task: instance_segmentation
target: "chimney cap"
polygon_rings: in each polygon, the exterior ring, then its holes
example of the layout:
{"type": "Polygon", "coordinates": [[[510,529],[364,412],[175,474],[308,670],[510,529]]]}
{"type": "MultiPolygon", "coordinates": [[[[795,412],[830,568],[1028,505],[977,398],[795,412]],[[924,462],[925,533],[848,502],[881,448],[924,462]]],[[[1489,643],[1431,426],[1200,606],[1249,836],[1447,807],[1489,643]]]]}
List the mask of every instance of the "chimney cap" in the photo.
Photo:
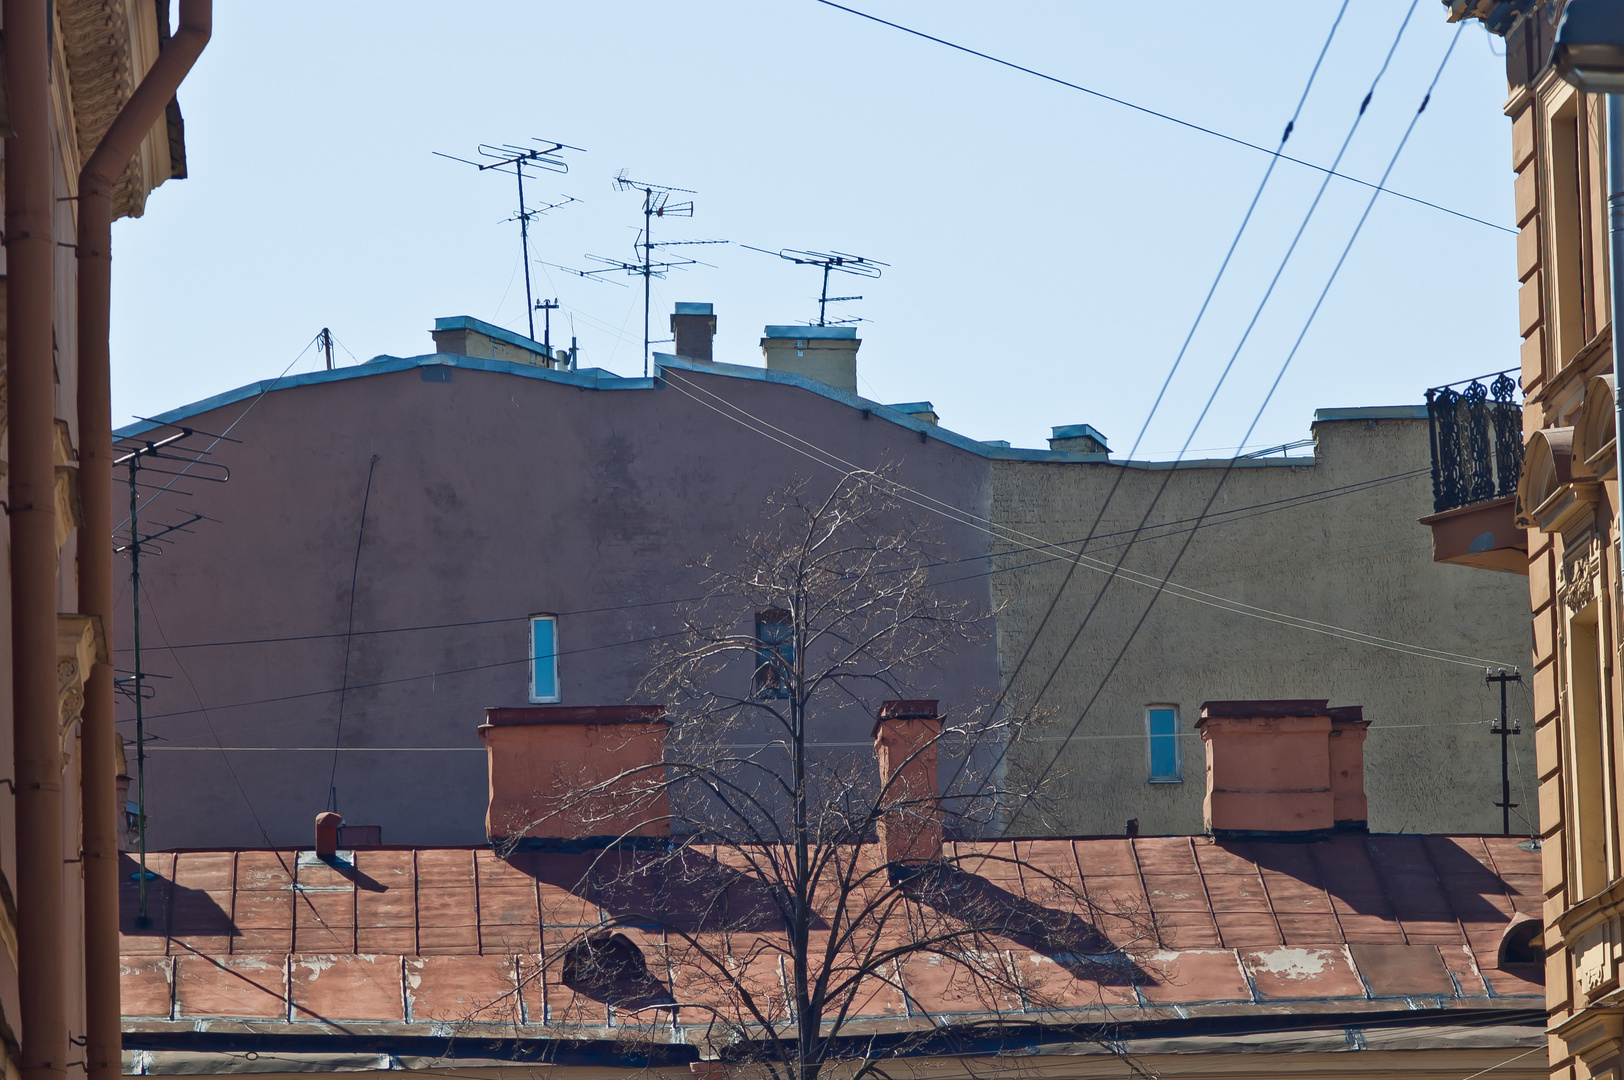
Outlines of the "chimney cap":
{"type": "Polygon", "coordinates": [[[1358,705],[1329,708],[1327,712],[1334,725],[1360,723],[1369,724],[1363,717],[1363,707],[1358,705]]]}
{"type": "Polygon", "coordinates": [[[1107,445],[1107,438],[1088,423],[1076,424],[1055,426],[1051,428],[1051,438],[1056,440],[1082,438],[1089,438],[1098,442],[1103,446],[1107,445]]]}
{"type": "Polygon", "coordinates": [[[714,307],[713,303],[687,302],[676,302],[674,306],[674,315],[681,315],[708,316],[714,315],[714,307]]]}
{"type": "Polygon", "coordinates": [[[1204,702],[1201,707],[1201,719],[1242,719],[1329,716],[1328,699],[1276,699],[1272,700],[1236,700],[1204,702]]]}
{"type": "Polygon", "coordinates": [[[870,736],[878,736],[881,726],[888,721],[899,720],[939,720],[939,699],[907,699],[903,700],[890,700],[882,703],[870,736]]]}
{"type": "Polygon", "coordinates": [[[856,328],[849,326],[766,325],[764,329],[765,339],[835,339],[856,340],[856,328]]]}
{"type": "Polygon", "coordinates": [[[669,724],[663,705],[582,706],[544,705],[519,707],[490,707],[485,709],[485,727],[557,725],[669,724]]]}

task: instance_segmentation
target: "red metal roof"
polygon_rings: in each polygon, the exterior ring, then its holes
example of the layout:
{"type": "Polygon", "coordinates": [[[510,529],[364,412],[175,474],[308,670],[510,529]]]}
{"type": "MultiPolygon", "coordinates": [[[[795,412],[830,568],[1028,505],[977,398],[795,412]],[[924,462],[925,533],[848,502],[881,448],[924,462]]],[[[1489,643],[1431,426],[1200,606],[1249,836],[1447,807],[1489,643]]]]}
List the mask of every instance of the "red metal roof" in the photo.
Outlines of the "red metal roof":
{"type": "MultiPolygon", "coordinates": [[[[1108,1010],[1114,1021],[1313,1012],[1345,1014],[1424,1009],[1537,1010],[1544,1005],[1540,971],[1496,967],[1499,939],[1515,913],[1541,915],[1540,858],[1506,837],[1343,836],[1313,844],[1217,842],[1203,836],[949,843],[965,871],[1027,903],[1043,902],[1032,884],[1047,875],[1079,882],[1090,898],[1153,915],[1153,920],[1091,914],[1092,931],[1143,959],[1132,979],[1066,955],[1047,955],[1016,933],[1002,943],[1012,961],[1083,1017],[1108,1010]]],[[[586,928],[602,924],[633,900],[594,887],[585,855],[520,853],[504,861],[487,848],[358,850],[352,867],[334,868],[307,852],[255,850],[150,855],[152,929],[135,931],[133,863],[125,863],[123,904],[123,998],[128,1032],[183,1031],[202,1019],[251,1022],[255,1032],[363,1024],[372,1032],[419,1033],[450,1021],[514,1025],[539,1037],[608,1029],[630,1020],[565,986],[543,961],[586,928]]],[[[871,1030],[908,1026],[915,1018],[1021,1013],[1022,1000],[988,1002],[926,956],[902,962],[895,985],[875,986],[857,1019],[871,1030]]],[[[643,950],[650,971],[680,1003],[706,991],[689,985],[675,936],[648,926],[620,929],[643,950]]],[[[741,967],[745,979],[777,980],[777,957],[757,953],[741,967]]],[[[677,1043],[684,1025],[706,1022],[697,1009],[678,1007],[666,1026],[677,1043]]],[[[745,958],[749,935],[734,934],[724,946],[745,958]]],[[[701,852],[728,862],[725,849],[701,852]]]]}

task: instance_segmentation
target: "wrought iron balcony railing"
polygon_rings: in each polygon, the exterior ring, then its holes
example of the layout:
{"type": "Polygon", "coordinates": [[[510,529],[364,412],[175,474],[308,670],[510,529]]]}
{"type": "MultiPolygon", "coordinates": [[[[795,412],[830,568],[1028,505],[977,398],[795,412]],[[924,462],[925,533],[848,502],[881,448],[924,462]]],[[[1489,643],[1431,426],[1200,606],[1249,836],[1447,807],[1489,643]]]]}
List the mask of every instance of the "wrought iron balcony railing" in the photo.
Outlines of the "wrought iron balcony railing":
{"type": "Polygon", "coordinates": [[[1434,512],[1441,512],[1497,499],[1515,493],[1522,464],[1522,408],[1516,399],[1519,387],[1515,369],[1426,390],[1431,445],[1434,512]]]}

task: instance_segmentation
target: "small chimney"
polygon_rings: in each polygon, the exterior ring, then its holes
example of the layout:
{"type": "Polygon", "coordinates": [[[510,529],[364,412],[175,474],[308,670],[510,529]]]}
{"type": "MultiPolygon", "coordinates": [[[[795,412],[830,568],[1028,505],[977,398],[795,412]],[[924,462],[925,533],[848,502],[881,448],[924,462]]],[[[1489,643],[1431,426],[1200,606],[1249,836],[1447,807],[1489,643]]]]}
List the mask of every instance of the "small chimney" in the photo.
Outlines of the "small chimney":
{"type": "Polygon", "coordinates": [[[315,819],[315,853],[317,857],[325,859],[335,857],[338,850],[338,833],[343,820],[340,814],[328,811],[317,815],[315,819]]]}
{"type": "Polygon", "coordinates": [[[797,373],[851,393],[856,394],[856,355],[861,343],[853,326],[824,326],[768,325],[765,329],[761,345],[768,370],[797,373]]]}
{"type": "Polygon", "coordinates": [[[942,854],[942,810],[938,785],[936,741],[941,731],[937,700],[898,700],[884,702],[872,731],[882,786],[882,812],[878,825],[878,840],[887,865],[917,865],[939,861],[942,854]]]}
{"type": "Polygon", "coordinates": [[[436,319],[431,335],[436,345],[436,353],[497,360],[550,368],[556,363],[555,358],[544,344],[519,334],[469,316],[456,316],[436,319]]]}
{"type": "Polygon", "coordinates": [[[921,401],[888,405],[887,407],[933,425],[939,424],[939,418],[932,403],[928,401],[921,401]]]}
{"type": "Polygon", "coordinates": [[[1332,724],[1329,741],[1330,778],[1333,797],[1333,815],[1337,831],[1368,832],[1368,813],[1364,782],[1363,750],[1370,721],[1363,719],[1361,705],[1328,709],[1332,724]]]}
{"type": "Polygon", "coordinates": [[[1096,454],[1109,454],[1109,449],[1105,437],[1090,425],[1086,423],[1051,427],[1050,450],[1096,454]]]}
{"type": "Polygon", "coordinates": [[[486,721],[478,730],[487,747],[489,794],[486,828],[490,842],[554,850],[574,850],[627,842],[632,845],[670,836],[669,804],[663,786],[665,741],[668,728],[663,706],[541,706],[485,709],[486,721]]]}
{"type": "Polygon", "coordinates": [[[1204,813],[1207,830],[1218,838],[1237,839],[1272,837],[1312,838],[1331,833],[1335,823],[1329,744],[1332,722],[1325,700],[1266,700],[1204,702],[1197,726],[1206,747],[1207,779],[1204,813]]]}
{"type": "Polygon", "coordinates": [[[674,339],[673,349],[676,355],[683,358],[707,362],[713,362],[713,342],[716,329],[716,320],[712,303],[677,302],[670,321],[674,339]]]}

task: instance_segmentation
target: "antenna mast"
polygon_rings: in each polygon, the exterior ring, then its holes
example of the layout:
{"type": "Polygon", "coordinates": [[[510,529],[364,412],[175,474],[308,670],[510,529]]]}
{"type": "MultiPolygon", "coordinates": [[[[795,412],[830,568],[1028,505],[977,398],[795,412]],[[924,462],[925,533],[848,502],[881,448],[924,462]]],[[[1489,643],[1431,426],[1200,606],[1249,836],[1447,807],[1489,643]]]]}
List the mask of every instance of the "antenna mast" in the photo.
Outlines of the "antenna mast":
{"type": "Polygon", "coordinates": [[[482,163],[434,151],[437,156],[474,166],[481,171],[507,172],[516,177],[518,192],[518,212],[507,220],[517,220],[521,226],[521,244],[526,294],[526,307],[530,339],[534,339],[534,299],[532,289],[528,243],[528,227],[531,219],[578,200],[570,196],[561,196],[560,201],[534,208],[527,207],[524,190],[525,168],[530,167],[556,173],[569,173],[569,164],[557,155],[562,150],[583,151],[578,148],[550,140],[531,139],[541,145],[541,149],[505,144],[500,145],[480,144],[476,150],[488,161],[482,163]]]}
{"type": "MultiPolygon", "coordinates": [[[[887,268],[890,264],[846,253],[805,251],[783,249],[776,252],[747,245],[740,245],[748,249],[767,254],[776,254],[781,258],[799,265],[819,266],[822,270],[822,285],[819,301],[819,317],[815,325],[820,326],[830,325],[826,316],[827,303],[861,300],[863,296],[828,296],[829,277],[831,270],[866,278],[875,279],[882,277],[882,268],[887,268]]],[[[836,319],[835,324],[861,321],[856,318],[836,319]]]]}
{"type": "Polygon", "coordinates": [[[652,260],[653,249],[675,246],[726,244],[727,240],[653,241],[651,231],[653,217],[693,217],[693,201],[670,202],[672,194],[695,194],[691,190],[631,180],[623,169],[614,179],[615,189],[640,191],[643,195],[642,213],[646,222],[633,249],[642,253],[639,261],[631,262],[593,255],[585,256],[591,260],[605,265],[599,269],[582,271],[567,267],[560,268],[583,277],[619,271],[643,277],[644,283],[643,373],[646,378],[649,374],[651,282],[653,277],[663,277],[671,269],[694,265],[708,265],[692,259],[676,257],[657,263],[652,260]]]}
{"type": "MultiPolygon", "coordinates": [[[[150,928],[147,881],[152,877],[147,870],[144,768],[145,764],[144,683],[149,676],[142,668],[140,556],[145,548],[157,548],[158,539],[186,530],[205,516],[193,513],[184,521],[159,527],[156,531],[143,535],[139,527],[139,488],[146,486],[139,478],[143,470],[167,476],[224,483],[229,479],[229,470],[222,464],[205,460],[210,450],[178,446],[198,432],[190,428],[173,426],[176,433],[153,440],[134,440],[135,446],[114,459],[113,466],[127,469],[130,512],[128,541],[115,549],[115,553],[129,552],[131,563],[133,674],[130,682],[135,711],[137,832],[139,862],[137,928],[150,928]],[[182,469],[165,468],[163,463],[179,463],[182,469]]],[[[177,481],[171,480],[158,491],[170,490],[177,481]]],[[[213,439],[237,442],[222,435],[213,439]]]]}

